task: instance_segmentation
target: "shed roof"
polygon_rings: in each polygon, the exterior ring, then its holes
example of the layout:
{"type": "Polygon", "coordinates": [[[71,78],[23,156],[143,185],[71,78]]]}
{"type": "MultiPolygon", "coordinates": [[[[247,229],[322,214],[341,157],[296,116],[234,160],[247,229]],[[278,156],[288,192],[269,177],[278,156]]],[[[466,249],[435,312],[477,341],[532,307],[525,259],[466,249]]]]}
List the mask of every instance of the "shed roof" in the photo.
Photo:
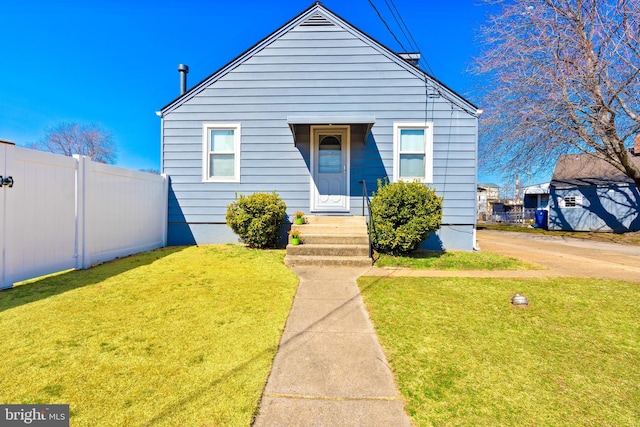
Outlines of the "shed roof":
{"type": "MultiPolygon", "coordinates": [[[[561,156],[558,160],[554,171],[550,185],[555,187],[596,186],[618,184],[633,184],[633,180],[624,174],[619,170],[605,161],[589,154],[571,154],[561,156]]],[[[640,156],[632,156],[632,161],[640,168],[640,156]]]]}
{"type": "Polygon", "coordinates": [[[537,184],[524,187],[523,194],[535,195],[542,194],[549,194],[549,187],[550,183],[546,182],[548,183],[537,184]]]}
{"type": "Polygon", "coordinates": [[[230,62],[197,84],[189,90],[161,109],[162,115],[169,112],[195,96],[211,84],[234,69],[255,54],[298,25],[306,22],[308,26],[318,22],[330,22],[343,28],[384,54],[390,59],[406,69],[421,79],[430,82],[439,88],[438,93],[471,115],[476,116],[477,106],[472,103],[434,77],[413,65],[401,56],[364,33],[351,24],[328,9],[321,2],[317,1],[297,16],[230,62]]]}

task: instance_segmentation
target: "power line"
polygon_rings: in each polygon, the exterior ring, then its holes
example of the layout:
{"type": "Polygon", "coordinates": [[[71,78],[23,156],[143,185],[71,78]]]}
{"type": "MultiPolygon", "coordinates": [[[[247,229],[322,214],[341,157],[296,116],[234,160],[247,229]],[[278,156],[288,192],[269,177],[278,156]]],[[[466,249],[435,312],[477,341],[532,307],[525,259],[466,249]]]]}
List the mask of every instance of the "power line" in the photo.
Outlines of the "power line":
{"type": "Polygon", "coordinates": [[[372,7],[378,16],[389,32],[404,51],[406,51],[407,50],[396,36],[394,32],[391,29],[377,8],[374,4],[372,0],[368,0],[369,3],[372,7]]]}
{"type": "Polygon", "coordinates": [[[437,77],[435,73],[428,62],[425,55],[423,55],[421,50],[418,44],[412,34],[408,26],[405,22],[394,1],[395,0],[384,0],[395,19],[394,10],[398,17],[400,21],[399,23],[397,18],[396,22],[398,25],[409,44],[414,46],[416,51],[420,54],[420,60],[425,66],[425,70],[426,68],[433,77],[437,77]],[[403,26],[408,36],[408,38],[403,29],[403,26]],[[390,1],[393,11],[389,5],[390,1]]]}
{"type": "MultiPolygon", "coordinates": [[[[411,47],[419,54],[418,63],[422,62],[426,65],[425,69],[427,69],[435,79],[435,74],[427,61],[424,57],[418,44],[416,41],[393,0],[384,0],[387,6],[403,35],[411,47]]],[[[425,112],[425,122],[427,121],[429,100],[433,98],[429,93],[429,86],[425,78],[425,93],[427,110],[425,112]]],[[[435,93],[440,94],[437,86],[433,88],[435,93]]],[[[432,112],[432,121],[433,119],[433,110],[432,112]]],[[[431,103],[433,107],[433,102],[431,102],[431,103]]]]}
{"type": "Polygon", "coordinates": [[[405,32],[405,27],[408,33],[409,31],[405,24],[399,12],[393,3],[393,9],[388,0],[385,0],[385,3],[401,32],[405,39],[409,44],[411,49],[419,53],[419,49],[415,43],[412,44],[413,38],[409,39],[409,38],[405,32]]]}

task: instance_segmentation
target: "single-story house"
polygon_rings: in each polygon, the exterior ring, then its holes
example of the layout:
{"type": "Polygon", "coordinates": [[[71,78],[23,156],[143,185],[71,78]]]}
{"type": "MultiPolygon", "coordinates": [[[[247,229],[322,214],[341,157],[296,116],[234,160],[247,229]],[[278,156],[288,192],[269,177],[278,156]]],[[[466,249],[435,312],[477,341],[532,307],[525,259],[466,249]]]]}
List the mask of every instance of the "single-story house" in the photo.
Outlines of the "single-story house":
{"type": "MultiPolygon", "coordinates": [[[[562,156],[558,159],[549,188],[549,230],[618,232],[640,231],[640,194],[633,181],[613,166],[588,154],[572,154],[562,156]]],[[[631,158],[640,168],[640,150],[631,158]]]]}
{"type": "Polygon", "coordinates": [[[239,196],[260,192],[276,192],[285,201],[289,216],[295,211],[316,215],[363,215],[363,181],[370,196],[379,181],[418,180],[444,197],[442,228],[425,243],[423,248],[472,250],[475,238],[478,110],[473,104],[415,65],[417,55],[393,52],[317,2],[161,109],[162,149],[161,169],[170,177],[168,244],[188,244],[237,242],[237,238],[225,222],[226,207],[239,196]]]}

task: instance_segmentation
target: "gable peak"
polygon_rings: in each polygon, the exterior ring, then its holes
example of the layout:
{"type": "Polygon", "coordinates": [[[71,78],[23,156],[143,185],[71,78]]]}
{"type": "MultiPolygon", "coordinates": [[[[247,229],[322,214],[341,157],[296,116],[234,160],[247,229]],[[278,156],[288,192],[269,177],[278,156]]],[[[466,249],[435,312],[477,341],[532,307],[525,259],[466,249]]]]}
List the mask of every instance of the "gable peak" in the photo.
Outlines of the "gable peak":
{"type": "Polygon", "coordinates": [[[332,26],[334,25],[324,14],[319,11],[316,11],[308,18],[299,25],[304,26],[332,26]]]}

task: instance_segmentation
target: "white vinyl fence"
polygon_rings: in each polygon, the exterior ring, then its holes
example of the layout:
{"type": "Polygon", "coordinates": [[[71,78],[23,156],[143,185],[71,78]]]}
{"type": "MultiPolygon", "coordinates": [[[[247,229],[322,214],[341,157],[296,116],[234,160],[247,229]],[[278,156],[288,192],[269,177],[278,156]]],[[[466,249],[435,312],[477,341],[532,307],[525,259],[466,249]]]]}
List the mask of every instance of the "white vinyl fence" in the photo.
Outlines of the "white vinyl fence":
{"type": "Polygon", "coordinates": [[[0,190],[0,289],[11,287],[15,282],[63,270],[88,268],[93,264],[140,252],[166,246],[168,183],[166,177],[94,162],[83,156],[68,157],[26,149],[0,141],[0,173],[2,184],[0,190]]]}

